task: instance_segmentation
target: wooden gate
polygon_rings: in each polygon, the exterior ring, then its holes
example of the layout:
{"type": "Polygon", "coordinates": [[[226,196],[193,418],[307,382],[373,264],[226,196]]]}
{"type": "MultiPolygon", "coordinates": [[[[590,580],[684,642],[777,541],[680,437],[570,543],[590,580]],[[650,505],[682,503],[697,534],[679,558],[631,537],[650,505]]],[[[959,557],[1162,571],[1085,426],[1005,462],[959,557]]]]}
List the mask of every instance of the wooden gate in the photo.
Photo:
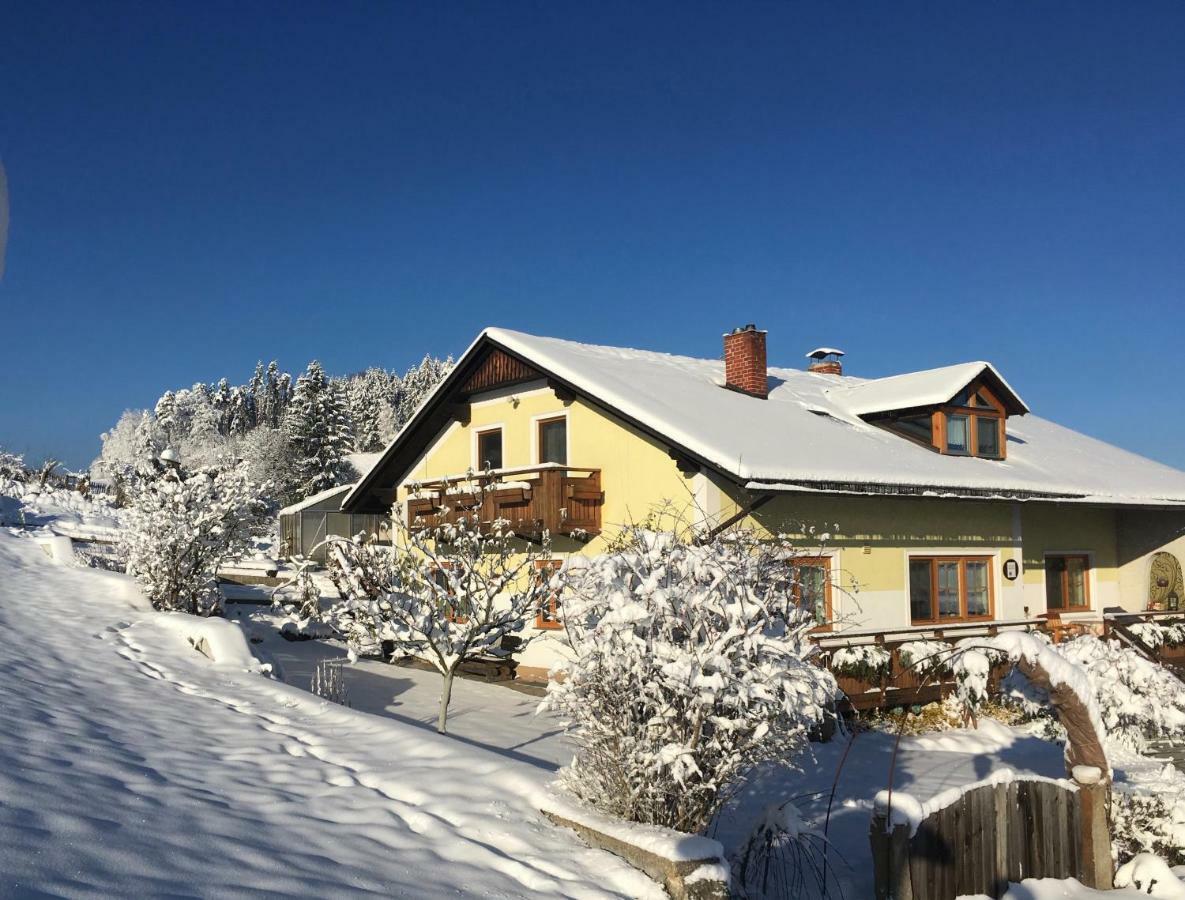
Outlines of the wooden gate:
{"type": "Polygon", "coordinates": [[[951,900],[963,894],[1001,898],[1009,883],[1029,878],[1083,878],[1080,788],[1073,781],[1017,778],[1001,783],[983,783],[968,788],[939,809],[929,810],[914,798],[894,791],[891,816],[885,794],[878,796],[870,832],[876,879],[877,900],[951,900]],[[919,822],[917,812],[928,813],[919,822]]]}

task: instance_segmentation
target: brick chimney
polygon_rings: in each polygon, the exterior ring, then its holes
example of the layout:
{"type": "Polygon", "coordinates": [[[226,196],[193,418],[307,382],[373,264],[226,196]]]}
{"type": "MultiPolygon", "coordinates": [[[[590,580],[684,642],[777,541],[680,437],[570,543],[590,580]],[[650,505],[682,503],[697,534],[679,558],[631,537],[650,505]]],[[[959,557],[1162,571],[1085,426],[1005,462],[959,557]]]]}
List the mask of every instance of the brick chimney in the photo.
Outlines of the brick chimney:
{"type": "Polygon", "coordinates": [[[727,387],[765,400],[768,394],[766,351],[766,332],[758,330],[752,323],[724,335],[725,378],[727,387]]]}

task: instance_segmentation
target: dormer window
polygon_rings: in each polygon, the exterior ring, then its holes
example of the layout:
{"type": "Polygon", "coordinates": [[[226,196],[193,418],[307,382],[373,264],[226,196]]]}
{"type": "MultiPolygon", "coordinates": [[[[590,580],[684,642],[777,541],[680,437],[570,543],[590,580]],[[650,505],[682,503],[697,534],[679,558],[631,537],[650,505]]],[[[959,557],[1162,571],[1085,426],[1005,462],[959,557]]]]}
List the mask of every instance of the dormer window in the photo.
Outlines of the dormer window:
{"type": "Polygon", "coordinates": [[[933,441],[940,451],[952,455],[963,455],[994,459],[1002,459],[1003,431],[1005,412],[1002,404],[984,387],[973,385],[960,392],[950,403],[935,414],[943,441],[933,441]]]}
{"type": "Polygon", "coordinates": [[[1002,460],[1006,457],[1006,421],[1009,416],[1027,414],[1028,408],[990,363],[974,362],[860,382],[831,389],[827,392],[830,398],[852,415],[940,454],[1002,460]]]}
{"type": "Polygon", "coordinates": [[[968,456],[998,460],[1004,458],[1006,408],[986,386],[972,383],[948,402],[935,408],[871,417],[870,421],[945,455],[968,456]]]}

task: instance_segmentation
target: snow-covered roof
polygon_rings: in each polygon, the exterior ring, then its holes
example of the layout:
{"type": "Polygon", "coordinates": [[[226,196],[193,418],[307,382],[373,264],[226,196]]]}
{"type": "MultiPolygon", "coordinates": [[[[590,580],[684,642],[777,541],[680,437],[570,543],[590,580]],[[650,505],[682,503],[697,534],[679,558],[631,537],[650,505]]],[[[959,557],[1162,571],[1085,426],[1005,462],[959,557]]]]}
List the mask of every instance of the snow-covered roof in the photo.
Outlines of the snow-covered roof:
{"type": "Polygon", "coordinates": [[[327,489],[280,510],[278,515],[287,515],[296,513],[311,507],[338,494],[343,494],[355,486],[351,483],[337,486],[327,489]]]}
{"type": "Polygon", "coordinates": [[[1028,412],[1028,407],[990,363],[978,361],[869,380],[846,378],[844,382],[829,392],[830,398],[851,414],[858,416],[945,404],[949,402],[970,383],[987,372],[1003,385],[1016,401],[1015,412],[1028,412]]]}
{"type": "MultiPolygon", "coordinates": [[[[1185,504],[1185,473],[1032,415],[1011,417],[1007,427],[1007,460],[942,455],[858,418],[862,411],[945,403],[979,375],[989,372],[1007,392],[1012,390],[991,365],[979,362],[874,380],[784,368],[770,368],[768,400],[724,388],[724,362],[632,349],[587,344],[490,327],[475,340],[457,367],[490,344],[501,347],[555,378],[751,488],[792,489],[805,485],[820,490],[899,490],[965,496],[1053,496],[1109,504],[1148,505],[1185,504]]],[[[384,455],[391,458],[401,441],[410,440],[420,414],[453,386],[446,378],[384,455]]],[[[370,479],[363,479],[345,503],[360,495],[370,479]]]]}
{"type": "Polygon", "coordinates": [[[361,476],[365,476],[374,466],[382,456],[382,452],[358,452],[347,454],[347,460],[361,476]]]}

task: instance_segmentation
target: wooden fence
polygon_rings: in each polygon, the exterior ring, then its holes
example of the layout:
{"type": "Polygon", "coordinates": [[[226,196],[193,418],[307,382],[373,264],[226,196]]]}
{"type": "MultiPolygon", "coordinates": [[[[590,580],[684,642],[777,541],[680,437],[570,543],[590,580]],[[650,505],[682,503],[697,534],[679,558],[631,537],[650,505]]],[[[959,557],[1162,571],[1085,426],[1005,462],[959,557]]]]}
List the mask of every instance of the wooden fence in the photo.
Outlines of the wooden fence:
{"type": "Polygon", "coordinates": [[[950,900],[964,894],[1001,898],[1009,883],[1029,878],[1076,878],[1090,884],[1093,879],[1083,847],[1083,819],[1094,817],[1089,796],[1084,808],[1084,792],[1095,789],[1071,782],[1017,778],[1001,783],[985,783],[968,789],[944,807],[930,812],[920,823],[905,821],[904,811],[920,809],[915,798],[895,792],[892,797],[893,815],[885,807],[885,795],[879,796],[870,831],[878,900],[950,900]]]}

